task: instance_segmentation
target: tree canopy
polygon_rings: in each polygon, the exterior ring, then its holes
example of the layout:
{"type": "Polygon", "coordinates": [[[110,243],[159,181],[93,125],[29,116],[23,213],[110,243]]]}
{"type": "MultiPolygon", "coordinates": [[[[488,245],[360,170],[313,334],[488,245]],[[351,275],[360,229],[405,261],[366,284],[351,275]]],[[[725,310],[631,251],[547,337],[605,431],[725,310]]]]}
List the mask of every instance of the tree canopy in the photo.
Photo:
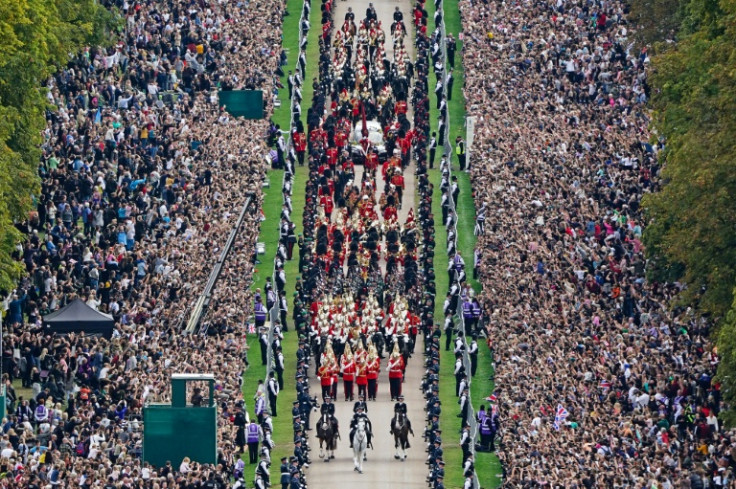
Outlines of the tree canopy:
{"type": "Polygon", "coordinates": [[[681,297],[685,302],[698,305],[702,312],[710,313],[715,317],[723,317],[731,305],[736,277],[736,212],[731,197],[736,194],[736,146],[733,141],[736,133],[736,34],[733,23],[736,12],[736,2],[729,0],[714,4],[708,0],[693,0],[690,4],[702,4],[699,9],[692,5],[687,8],[701,20],[690,20],[690,24],[698,26],[695,31],[683,37],[671,48],[655,56],[652,80],[654,117],[653,128],[666,139],[666,147],[662,155],[662,188],[643,199],[651,220],[644,236],[648,247],[658,264],[658,272],[670,272],[667,278],[683,280],[689,286],[681,297]]]}
{"type": "MultiPolygon", "coordinates": [[[[643,203],[650,219],[644,236],[648,251],[653,260],[655,277],[682,281],[688,285],[679,298],[682,302],[696,306],[700,313],[707,314],[717,323],[716,341],[721,359],[718,376],[723,385],[723,397],[732,407],[736,398],[736,237],[736,207],[733,201],[736,194],[736,0],[692,0],[681,5],[677,42],[658,52],[653,61],[652,91],[653,129],[667,141],[662,156],[662,184],[659,191],[646,196],[643,203]]],[[[728,421],[736,421],[735,413],[730,411],[728,421]]]]}
{"type": "Polygon", "coordinates": [[[109,28],[113,21],[113,15],[93,0],[2,0],[0,4],[0,38],[3,52],[0,58],[0,289],[10,289],[22,272],[21,265],[11,256],[22,236],[13,223],[26,219],[33,205],[33,197],[39,194],[38,168],[47,101],[43,84],[57,67],[64,65],[71,54],[90,43],[103,43],[109,39],[109,28]]]}

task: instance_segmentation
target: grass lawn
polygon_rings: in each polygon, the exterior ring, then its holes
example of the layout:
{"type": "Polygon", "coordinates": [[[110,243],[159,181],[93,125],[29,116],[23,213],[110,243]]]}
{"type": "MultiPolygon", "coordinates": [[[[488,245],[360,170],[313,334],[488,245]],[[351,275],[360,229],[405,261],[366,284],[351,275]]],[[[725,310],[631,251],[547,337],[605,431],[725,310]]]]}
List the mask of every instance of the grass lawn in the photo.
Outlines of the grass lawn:
{"type": "Polygon", "coordinates": [[[298,45],[300,25],[300,19],[303,6],[303,0],[288,0],[286,9],[289,15],[284,17],[283,28],[282,45],[286,52],[287,56],[287,64],[283,67],[284,75],[279,79],[284,88],[279,90],[278,97],[281,103],[280,107],[275,109],[272,120],[284,130],[290,125],[290,102],[288,96],[288,86],[287,79],[289,70],[293,71],[296,64],[299,52],[298,45]]]}
{"type": "MultiPolygon", "coordinates": [[[[446,488],[462,488],[463,480],[461,468],[462,452],[457,444],[460,425],[457,415],[458,409],[453,371],[454,359],[452,352],[446,352],[443,348],[441,360],[442,367],[440,396],[442,403],[441,425],[447,442],[443,444],[446,458],[446,488]]],[[[453,93],[448,103],[449,117],[449,138],[452,145],[457,135],[465,136],[465,105],[462,90],[464,79],[464,70],[462,64],[462,42],[459,35],[461,31],[460,14],[456,0],[445,0],[444,5],[444,17],[446,33],[452,33],[456,40],[453,93]]],[[[457,203],[458,222],[457,226],[458,248],[462,253],[468,266],[468,281],[477,294],[481,289],[480,283],[472,278],[472,261],[476,239],[473,232],[475,223],[475,210],[469,174],[460,171],[452,148],[453,164],[460,188],[460,196],[457,203]]],[[[430,181],[434,184],[433,211],[438,224],[436,236],[438,252],[435,256],[436,283],[438,294],[434,315],[440,322],[443,318],[442,305],[449,283],[446,271],[448,264],[446,253],[446,233],[441,221],[442,214],[440,205],[441,195],[439,189],[441,176],[438,170],[430,170],[430,181]]],[[[489,350],[480,343],[477,375],[471,381],[471,397],[474,410],[487,403],[483,399],[492,392],[493,383],[489,378],[492,373],[492,359],[489,350]]],[[[494,488],[500,486],[501,480],[497,475],[502,471],[496,454],[476,452],[476,470],[481,486],[485,488],[494,488]]],[[[434,92],[436,77],[430,76],[430,122],[432,130],[436,130],[438,117],[434,92]]],[[[431,26],[435,11],[433,2],[426,2],[431,26]]],[[[436,164],[442,152],[441,146],[436,159],[436,164]]]]}
{"type": "MultiPolygon", "coordinates": [[[[289,331],[284,333],[282,347],[285,360],[284,388],[278,398],[277,405],[278,416],[273,419],[274,429],[273,438],[276,446],[271,455],[272,464],[278,464],[281,457],[293,455],[292,403],[296,396],[294,373],[296,368],[296,351],[298,347],[298,339],[293,329],[292,312],[296,278],[299,274],[298,265],[298,248],[295,247],[292,260],[285,263],[285,272],[287,277],[286,292],[290,308],[288,315],[289,331]]],[[[273,260],[278,241],[278,230],[282,203],[281,186],[283,171],[271,170],[268,175],[272,186],[265,190],[264,209],[266,220],[261,225],[259,241],[266,242],[266,254],[262,255],[259,273],[254,274],[254,287],[262,287],[265,283],[265,278],[271,275],[273,268],[273,260]]],[[[299,20],[303,4],[302,0],[289,0],[287,8],[290,14],[284,20],[284,30],[283,45],[287,52],[288,58],[285,74],[289,69],[294,70],[298,54],[298,40],[299,20]]],[[[304,191],[308,174],[307,167],[297,167],[292,186],[292,210],[291,219],[296,225],[297,234],[301,233],[305,198],[304,191]]],[[[249,343],[252,349],[251,366],[246,373],[246,381],[244,385],[244,394],[247,402],[252,399],[258,379],[264,379],[266,374],[265,367],[259,365],[258,338],[254,335],[249,335],[249,343]]],[[[302,92],[304,97],[302,103],[303,115],[311,103],[312,92],[311,79],[317,72],[316,60],[318,59],[318,37],[319,29],[312,29],[309,36],[307,59],[316,61],[307,65],[307,74],[302,92]]],[[[274,112],[273,120],[285,130],[289,126],[290,118],[288,95],[288,87],[278,93],[283,105],[274,112]]],[[[310,17],[312,24],[319,19],[319,9],[315,12],[313,7],[310,17]]],[[[285,88],[287,84],[285,76],[282,81],[285,88]]]]}

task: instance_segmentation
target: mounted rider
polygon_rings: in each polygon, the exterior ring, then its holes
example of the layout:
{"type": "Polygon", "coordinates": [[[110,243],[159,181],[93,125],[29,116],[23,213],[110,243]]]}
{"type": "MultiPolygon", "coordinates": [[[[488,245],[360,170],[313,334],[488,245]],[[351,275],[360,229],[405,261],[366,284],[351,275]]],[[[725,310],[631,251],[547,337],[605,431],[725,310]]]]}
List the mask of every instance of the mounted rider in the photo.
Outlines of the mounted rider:
{"type": "Polygon", "coordinates": [[[369,418],[365,413],[362,405],[357,405],[356,407],[357,409],[351,420],[350,427],[350,447],[353,448],[353,438],[357,429],[358,423],[360,420],[364,420],[367,437],[367,447],[373,448],[371,443],[372,437],[372,424],[369,418]]]}
{"type": "MultiPolygon", "coordinates": [[[[394,415],[390,422],[390,434],[394,435],[394,427],[398,417],[403,415],[409,431],[413,436],[414,434],[411,423],[407,416],[407,407],[404,398],[403,394],[400,394],[397,401],[394,406],[394,415]]],[[[407,448],[411,447],[410,446],[407,439],[407,448]]]]}

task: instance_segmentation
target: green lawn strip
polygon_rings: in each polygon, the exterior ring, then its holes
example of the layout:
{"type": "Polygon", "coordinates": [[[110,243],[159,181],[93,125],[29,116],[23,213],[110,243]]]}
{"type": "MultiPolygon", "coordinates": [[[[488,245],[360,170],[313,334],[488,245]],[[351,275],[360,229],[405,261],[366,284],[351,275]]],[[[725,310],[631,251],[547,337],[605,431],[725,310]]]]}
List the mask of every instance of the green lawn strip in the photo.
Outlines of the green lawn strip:
{"type": "MultiPolygon", "coordinates": [[[[462,31],[460,13],[457,0],[446,0],[444,12],[445,28],[447,33],[452,33],[456,40],[453,95],[448,104],[451,131],[450,138],[454,143],[454,135],[466,136],[465,125],[466,108],[462,89],[464,82],[464,70],[462,62],[462,42],[459,35],[462,31]]],[[[457,225],[458,247],[465,258],[468,270],[468,280],[474,290],[479,293],[481,289],[480,283],[472,278],[472,262],[476,239],[474,234],[475,218],[475,207],[469,173],[455,172],[461,190],[457,205],[458,221],[457,225]]],[[[471,384],[471,395],[473,407],[477,411],[481,405],[488,404],[484,399],[493,392],[493,381],[488,379],[493,374],[491,353],[485,344],[480,344],[479,349],[477,373],[471,384]]],[[[501,471],[500,462],[495,453],[476,452],[476,471],[481,487],[499,487],[502,481],[499,475],[501,471]]],[[[454,376],[450,378],[454,386],[454,376]]]]}
{"type": "MultiPolygon", "coordinates": [[[[445,462],[445,488],[452,489],[463,487],[464,479],[461,468],[462,458],[462,451],[458,445],[460,425],[459,420],[456,416],[459,412],[455,393],[454,358],[452,351],[444,352],[444,345],[445,339],[441,338],[440,396],[442,411],[440,419],[440,426],[442,430],[443,445],[443,455],[445,462]]],[[[433,214],[435,218],[436,240],[436,251],[434,259],[435,278],[437,294],[434,313],[435,321],[442,325],[444,321],[443,302],[449,288],[449,279],[447,273],[449,260],[446,254],[447,246],[447,239],[446,230],[442,222],[442,213],[440,204],[441,196],[439,189],[441,178],[440,170],[429,170],[429,178],[434,187],[432,206],[433,214]]]]}
{"type": "MultiPolygon", "coordinates": [[[[267,219],[260,223],[258,242],[265,242],[265,254],[257,256],[260,263],[256,264],[253,275],[253,280],[250,286],[252,290],[259,288],[263,291],[267,277],[271,277],[273,272],[273,265],[278,242],[278,227],[282,203],[281,186],[283,175],[283,170],[268,170],[267,176],[270,186],[263,189],[264,197],[262,209],[267,219]]],[[[247,339],[250,349],[248,357],[249,365],[244,374],[244,381],[242,387],[249,413],[255,420],[253,396],[256,390],[258,379],[266,381],[266,366],[261,365],[260,347],[258,333],[248,333],[247,339]]]]}
{"type": "MultiPolygon", "coordinates": [[[[319,45],[319,40],[321,33],[321,12],[315,5],[310,12],[310,23],[311,27],[307,37],[308,41],[306,57],[307,61],[306,66],[306,73],[304,77],[302,91],[303,98],[302,105],[302,119],[306,120],[307,111],[311,107],[314,91],[312,84],[312,80],[318,77],[319,69],[318,65],[320,56],[319,45]]],[[[298,190],[304,192],[304,187],[298,190]]]]}
{"type": "MultiPolygon", "coordinates": [[[[476,376],[471,379],[471,393],[472,403],[475,410],[479,410],[480,406],[485,406],[487,410],[490,410],[489,402],[484,400],[493,392],[494,384],[490,377],[493,373],[492,360],[489,350],[483,341],[483,338],[479,338],[479,345],[478,366],[476,376]]],[[[495,453],[483,452],[476,451],[476,455],[475,466],[477,475],[482,488],[495,488],[500,486],[502,482],[501,473],[502,472],[500,462],[495,453]]]]}
{"type": "Polygon", "coordinates": [[[284,17],[283,26],[282,46],[286,50],[287,56],[287,64],[282,67],[284,74],[280,79],[281,83],[284,88],[279,90],[278,97],[281,103],[280,107],[275,109],[272,118],[275,124],[279,124],[282,130],[286,130],[290,123],[290,104],[287,79],[289,70],[293,71],[296,64],[299,53],[299,42],[300,20],[303,4],[303,0],[288,0],[287,5],[288,16],[284,17]]]}
{"type": "Polygon", "coordinates": [[[474,234],[475,222],[475,207],[471,187],[470,177],[468,173],[456,171],[452,175],[458,177],[458,182],[460,190],[460,195],[458,199],[456,210],[458,217],[457,229],[458,241],[458,248],[461,252],[466,264],[468,281],[477,294],[481,291],[481,286],[479,282],[472,278],[472,271],[476,238],[474,234]]]}
{"type": "MultiPolygon", "coordinates": [[[[436,132],[438,123],[439,111],[437,108],[437,98],[434,91],[437,84],[437,80],[435,75],[433,66],[430,66],[429,73],[429,81],[430,117],[429,123],[430,133],[428,137],[428,142],[431,137],[432,132],[436,132]]],[[[428,14],[428,24],[427,29],[429,35],[435,30],[434,17],[435,9],[433,0],[424,4],[428,14]]],[[[439,162],[441,158],[443,146],[441,146],[442,141],[437,140],[438,145],[435,160],[435,167],[439,166],[439,162]]],[[[430,45],[428,55],[431,63],[431,53],[432,47],[430,45]]],[[[427,153],[429,158],[429,149],[427,153]]],[[[436,189],[439,189],[437,184],[436,189]]]]}
{"type": "MultiPolygon", "coordinates": [[[[454,81],[451,100],[448,101],[448,105],[450,124],[450,131],[449,135],[451,144],[454,144],[455,136],[462,135],[465,139],[465,104],[462,89],[464,81],[464,70],[462,62],[462,42],[459,38],[461,27],[460,14],[457,0],[446,0],[444,3],[444,14],[445,28],[447,35],[452,34],[456,41],[455,64],[453,74],[454,81]]],[[[456,157],[452,162],[456,164],[456,157]]],[[[449,64],[447,68],[449,71],[449,64]]]]}
{"type": "MultiPolygon", "coordinates": [[[[300,275],[298,246],[295,246],[292,260],[285,263],[285,272],[287,277],[286,292],[290,307],[288,315],[289,331],[285,333],[282,345],[285,360],[284,389],[279,397],[277,407],[279,415],[274,421],[274,440],[276,446],[272,453],[272,463],[277,464],[281,457],[293,455],[293,421],[291,415],[292,403],[296,398],[294,373],[296,369],[296,351],[298,347],[298,338],[295,333],[292,317],[296,278],[300,275]]],[[[308,37],[306,72],[302,89],[302,120],[306,119],[307,109],[311,106],[313,94],[312,79],[317,76],[318,71],[320,23],[319,23],[321,12],[313,6],[310,15],[311,28],[308,37]]],[[[303,232],[303,214],[305,206],[305,192],[306,182],[309,175],[308,167],[296,165],[292,188],[292,210],[291,219],[296,225],[297,235],[303,232]]],[[[289,0],[290,9],[294,0],[289,0]]],[[[298,49],[295,42],[294,53],[298,49]]],[[[300,29],[298,25],[293,30],[300,29]]],[[[292,66],[292,59],[288,63],[292,66]]]]}

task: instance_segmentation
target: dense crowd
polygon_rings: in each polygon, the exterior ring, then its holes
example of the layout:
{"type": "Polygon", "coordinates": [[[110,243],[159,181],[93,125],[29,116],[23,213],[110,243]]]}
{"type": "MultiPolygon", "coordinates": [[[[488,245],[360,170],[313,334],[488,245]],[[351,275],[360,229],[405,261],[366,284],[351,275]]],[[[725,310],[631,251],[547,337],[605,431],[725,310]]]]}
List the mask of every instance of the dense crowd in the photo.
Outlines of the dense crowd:
{"type": "Polygon", "coordinates": [[[708,337],[708,325],[683,308],[670,308],[679,285],[647,281],[642,235],[641,197],[658,186],[657,153],[664,143],[651,147],[646,106],[648,51],[635,47],[624,2],[487,2],[464,0],[460,2],[464,33],[463,61],[466,75],[465,95],[470,115],[477,117],[470,167],[478,214],[478,272],[484,287],[485,324],[495,352],[495,377],[503,427],[499,454],[505,470],[505,487],[719,488],[732,486],[736,438],[719,426],[719,383],[712,381],[719,358],[708,337]]]}
{"type": "Polygon", "coordinates": [[[9,386],[9,411],[5,422],[2,459],[4,487],[199,487],[205,484],[223,485],[235,472],[237,454],[235,416],[244,407],[240,385],[247,352],[243,331],[252,303],[245,285],[252,272],[261,196],[260,187],[266,166],[268,123],[235,119],[217,105],[217,89],[263,89],[266,115],[272,112],[271,97],[278,83],[283,2],[108,2],[104,6],[118,8],[124,17],[124,31],[110,48],[91,47],[73,58],[48,83],[48,101],[58,109],[48,112],[40,171],[42,184],[36,211],[22,227],[29,237],[16,253],[29,275],[5,300],[3,371],[9,386]],[[214,396],[218,404],[218,466],[149,467],[140,463],[142,406],[147,402],[170,400],[169,376],[172,372],[195,373],[211,371],[214,354],[219,358],[214,396]],[[253,199],[238,237],[230,267],[237,267],[241,285],[210,337],[181,335],[189,309],[201,293],[247,198],[253,199]],[[112,339],[78,335],[51,337],[41,327],[42,317],[78,298],[116,321],[112,339]],[[33,396],[20,399],[8,383],[19,377],[33,396]]]}

